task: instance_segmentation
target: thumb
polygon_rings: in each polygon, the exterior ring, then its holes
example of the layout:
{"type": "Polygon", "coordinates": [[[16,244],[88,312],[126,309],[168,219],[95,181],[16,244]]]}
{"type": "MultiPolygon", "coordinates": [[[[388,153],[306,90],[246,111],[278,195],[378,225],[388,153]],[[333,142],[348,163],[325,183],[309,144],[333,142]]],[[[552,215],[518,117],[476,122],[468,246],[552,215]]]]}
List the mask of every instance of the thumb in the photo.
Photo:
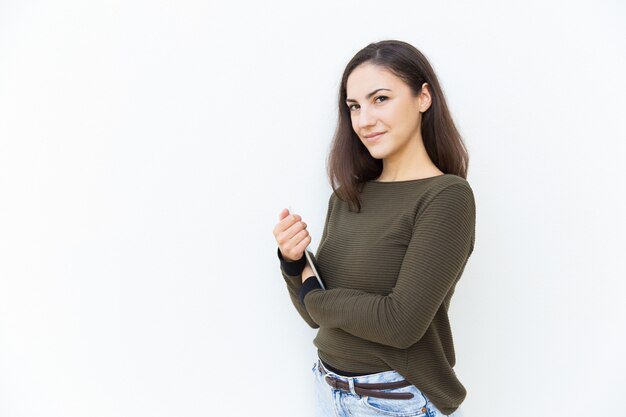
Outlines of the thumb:
{"type": "Polygon", "coordinates": [[[284,208],[283,208],[279,214],[279,220],[281,220],[288,216],[290,214],[288,209],[284,208]]]}

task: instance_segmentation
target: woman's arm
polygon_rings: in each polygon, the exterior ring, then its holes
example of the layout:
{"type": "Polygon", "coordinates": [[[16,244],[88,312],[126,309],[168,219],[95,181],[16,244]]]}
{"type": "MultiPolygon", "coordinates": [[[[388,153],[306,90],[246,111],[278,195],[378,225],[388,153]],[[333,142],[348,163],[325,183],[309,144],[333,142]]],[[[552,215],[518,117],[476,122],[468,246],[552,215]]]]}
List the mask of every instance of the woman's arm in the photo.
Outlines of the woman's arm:
{"type": "Polygon", "coordinates": [[[279,248],[277,253],[280,260],[281,268],[281,273],[285,281],[292,304],[294,305],[300,315],[311,328],[318,328],[319,326],[311,317],[304,306],[300,301],[298,296],[302,282],[304,263],[302,262],[306,262],[306,257],[304,256],[299,260],[291,262],[285,260],[282,256],[279,248]]]}
{"type": "MultiPolygon", "coordinates": [[[[305,279],[308,275],[310,269],[305,269],[306,259],[304,253],[301,259],[291,262],[284,259],[279,248],[277,254],[280,261],[280,265],[281,273],[286,284],[291,301],[294,306],[300,315],[311,328],[319,328],[320,326],[313,320],[300,300],[299,295],[301,292],[303,273],[305,279]]],[[[333,193],[328,199],[328,206],[322,236],[320,243],[326,238],[328,226],[328,222],[332,208],[332,203],[333,193]]]]}
{"type": "Polygon", "coordinates": [[[424,334],[445,297],[461,275],[474,246],[475,215],[475,205],[473,193],[469,185],[455,184],[444,189],[429,204],[414,224],[413,233],[404,258],[395,287],[385,296],[354,289],[336,288],[324,290],[315,287],[302,296],[307,311],[314,322],[324,327],[339,328],[364,339],[398,348],[407,348],[419,340],[424,334]]]}

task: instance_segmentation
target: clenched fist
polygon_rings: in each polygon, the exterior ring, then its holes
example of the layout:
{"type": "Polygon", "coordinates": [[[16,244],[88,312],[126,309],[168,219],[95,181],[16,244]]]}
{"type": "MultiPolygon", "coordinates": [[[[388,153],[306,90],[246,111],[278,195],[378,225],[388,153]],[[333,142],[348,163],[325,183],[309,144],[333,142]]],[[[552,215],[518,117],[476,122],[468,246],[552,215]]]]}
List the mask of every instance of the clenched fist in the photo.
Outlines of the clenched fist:
{"type": "Polygon", "coordinates": [[[307,226],[305,222],[301,221],[301,216],[294,214],[290,214],[288,209],[283,209],[279,215],[279,221],[273,229],[273,233],[282,255],[285,260],[290,261],[295,261],[301,259],[304,254],[304,250],[311,243],[311,238],[306,228],[307,226]]]}

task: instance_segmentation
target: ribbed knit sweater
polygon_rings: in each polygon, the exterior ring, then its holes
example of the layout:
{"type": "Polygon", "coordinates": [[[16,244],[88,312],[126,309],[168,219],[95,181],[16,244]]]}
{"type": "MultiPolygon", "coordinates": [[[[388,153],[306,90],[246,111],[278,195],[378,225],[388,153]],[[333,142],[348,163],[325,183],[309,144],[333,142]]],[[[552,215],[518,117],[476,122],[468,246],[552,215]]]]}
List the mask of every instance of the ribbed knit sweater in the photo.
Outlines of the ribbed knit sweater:
{"type": "Polygon", "coordinates": [[[453,413],[465,399],[466,391],[453,370],[456,362],[448,310],[455,287],[473,250],[475,237],[475,203],[472,189],[466,180],[451,173],[421,179],[388,182],[370,181],[365,183],[361,193],[361,212],[349,211],[347,202],[340,200],[334,191],[330,196],[322,236],[315,256],[318,270],[326,287],[324,291],[313,277],[307,278],[303,285],[301,274],[306,261],[304,257],[294,262],[285,261],[279,249],[280,268],[293,304],[300,315],[310,327],[319,329],[313,341],[320,359],[338,369],[354,372],[371,373],[394,370],[419,389],[445,414],[453,413]]]}

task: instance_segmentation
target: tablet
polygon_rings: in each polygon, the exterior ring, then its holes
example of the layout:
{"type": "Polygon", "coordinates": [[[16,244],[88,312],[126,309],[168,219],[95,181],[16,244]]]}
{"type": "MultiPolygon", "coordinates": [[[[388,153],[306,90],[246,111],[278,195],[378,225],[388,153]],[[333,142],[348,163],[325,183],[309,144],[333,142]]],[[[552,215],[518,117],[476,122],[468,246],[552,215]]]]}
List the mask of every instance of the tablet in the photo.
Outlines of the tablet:
{"type": "Polygon", "coordinates": [[[305,253],[308,263],[313,271],[314,274],[318,282],[322,289],[326,289],[323,283],[320,275],[317,270],[315,266],[316,260],[315,262],[315,257],[313,253],[307,249],[305,249],[305,253]]]}
{"type": "MultiPolygon", "coordinates": [[[[319,273],[317,270],[316,266],[316,262],[314,253],[308,249],[308,245],[304,252],[307,260],[308,265],[310,266],[318,282],[322,289],[325,289],[323,282],[319,273]]],[[[288,206],[288,207],[290,214],[294,214],[293,213],[291,206],[292,205],[288,206]]]]}

